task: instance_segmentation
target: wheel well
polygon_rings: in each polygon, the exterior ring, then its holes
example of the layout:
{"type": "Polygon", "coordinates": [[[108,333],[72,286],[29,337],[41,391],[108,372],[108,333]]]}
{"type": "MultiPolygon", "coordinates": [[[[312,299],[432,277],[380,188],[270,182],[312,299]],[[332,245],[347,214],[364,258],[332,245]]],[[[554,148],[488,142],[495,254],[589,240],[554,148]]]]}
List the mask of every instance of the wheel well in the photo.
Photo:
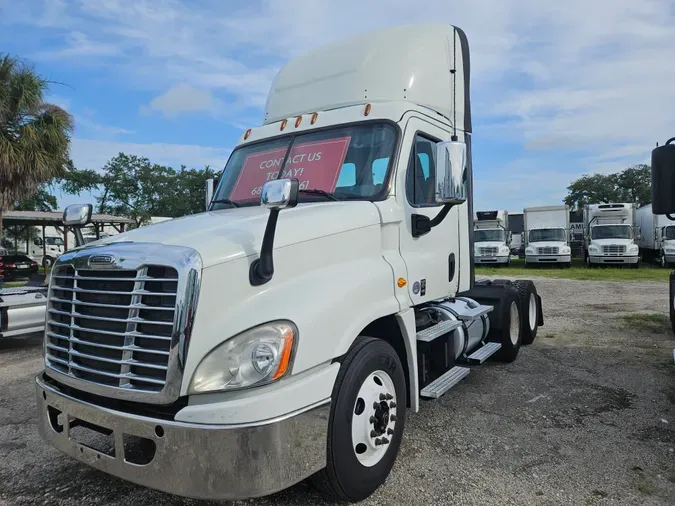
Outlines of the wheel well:
{"type": "Polygon", "coordinates": [[[404,338],[399,325],[394,315],[388,315],[372,322],[363,329],[359,335],[374,337],[381,339],[389,343],[394,349],[398,355],[404,370],[406,383],[407,397],[407,407],[410,407],[411,392],[410,389],[410,373],[408,364],[408,360],[404,338]]]}

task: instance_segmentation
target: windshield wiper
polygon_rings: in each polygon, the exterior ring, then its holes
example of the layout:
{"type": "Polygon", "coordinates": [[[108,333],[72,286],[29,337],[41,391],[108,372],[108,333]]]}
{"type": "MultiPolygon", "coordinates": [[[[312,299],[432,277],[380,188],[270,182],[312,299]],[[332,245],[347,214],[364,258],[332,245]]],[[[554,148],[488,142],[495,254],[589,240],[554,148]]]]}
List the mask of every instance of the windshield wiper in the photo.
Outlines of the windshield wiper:
{"type": "Polygon", "coordinates": [[[240,205],[228,199],[216,199],[218,200],[214,200],[210,203],[215,204],[229,204],[236,208],[236,207],[240,207],[240,205]]]}
{"type": "Polygon", "coordinates": [[[334,201],[338,201],[340,199],[338,199],[332,194],[323,190],[319,189],[302,189],[297,193],[304,194],[302,193],[307,194],[320,195],[324,196],[329,199],[334,201]]]}

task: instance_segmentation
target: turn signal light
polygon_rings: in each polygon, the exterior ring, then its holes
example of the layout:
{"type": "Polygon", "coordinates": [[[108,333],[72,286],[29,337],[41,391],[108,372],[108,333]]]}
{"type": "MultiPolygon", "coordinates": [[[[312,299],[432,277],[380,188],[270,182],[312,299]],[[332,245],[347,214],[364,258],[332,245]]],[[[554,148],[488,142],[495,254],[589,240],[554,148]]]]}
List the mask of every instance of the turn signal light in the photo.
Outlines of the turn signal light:
{"type": "Polygon", "coordinates": [[[246,130],[244,137],[244,140],[246,140],[250,135],[252,131],[253,130],[250,129],[246,130]]]}
{"type": "Polygon", "coordinates": [[[296,119],[295,124],[295,128],[298,128],[300,125],[302,120],[302,116],[298,116],[296,119]]]}
{"type": "Polygon", "coordinates": [[[287,120],[285,118],[281,123],[280,129],[282,132],[285,128],[287,124],[287,120]]]}
{"type": "Polygon", "coordinates": [[[314,112],[311,117],[310,125],[314,125],[318,118],[318,113],[316,112],[314,112]]]}
{"type": "Polygon", "coordinates": [[[366,104],[365,108],[364,115],[367,116],[370,114],[371,110],[371,104],[366,104]]]}

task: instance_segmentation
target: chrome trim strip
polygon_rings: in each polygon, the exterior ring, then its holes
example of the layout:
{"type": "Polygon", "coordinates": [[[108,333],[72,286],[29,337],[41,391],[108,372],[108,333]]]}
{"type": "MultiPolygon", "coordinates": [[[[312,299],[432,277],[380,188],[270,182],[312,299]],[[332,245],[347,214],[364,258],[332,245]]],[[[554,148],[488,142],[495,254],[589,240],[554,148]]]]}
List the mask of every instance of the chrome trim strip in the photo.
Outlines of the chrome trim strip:
{"type": "MultiPolygon", "coordinates": [[[[43,354],[45,358],[45,373],[57,381],[81,391],[116,399],[154,404],[171,404],[179,397],[190,336],[198,304],[202,270],[202,261],[198,252],[192,248],[149,243],[132,243],[124,242],[86,248],[65,253],[56,260],[52,270],[48,295],[48,309],[45,313],[45,330],[43,344],[43,354]],[[78,288],[78,282],[95,279],[84,276],[72,276],[74,285],[72,289],[53,286],[62,268],[71,266],[75,271],[100,270],[102,265],[90,265],[90,257],[108,255],[115,259],[114,263],[105,266],[106,270],[136,271],[136,278],[119,278],[134,284],[134,290],[118,293],[132,297],[131,303],[117,308],[130,310],[125,332],[84,328],[75,325],[75,318],[90,318],[73,311],[65,315],[71,317],[69,324],[49,320],[50,313],[58,310],[53,307],[53,303],[82,304],[75,299],[77,292],[111,294],[115,291],[100,291],[78,288]],[[68,353],[74,353],[73,344],[96,345],[79,339],[73,333],[80,330],[97,334],[124,337],[124,346],[99,345],[122,351],[124,368],[120,374],[91,369],[49,355],[47,346],[51,339],[69,340],[68,353]],[[137,318],[141,310],[154,308],[140,304],[142,295],[154,295],[175,298],[173,329],[171,337],[144,334],[137,331],[137,324],[168,324],[137,318]],[[159,354],[168,356],[165,381],[137,375],[130,372],[131,367],[145,365],[131,361],[133,351],[153,353],[162,350],[136,349],[133,342],[137,337],[170,342],[170,350],[159,354]],[[146,282],[176,282],[168,278],[152,278],[147,276],[147,266],[164,266],[176,269],[178,273],[176,293],[157,293],[139,289],[146,282]],[[123,379],[122,386],[106,385],[78,377],[72,370],[123,379]],[[57,335],[49,325],[69,329],[69,335],[57,335]],[[54,363],[67,362],[68,374],[51,365],[50,361],[54,363]],[[53,291],[70,292],[72,300],[56,297],[53,291]],[[164,385],[159,391],[149,389],[151,385],[164,385]],[[134,384],[130,381],[143,383],[144,385],[134,384]]],[[[112,308],[117,306],[100,303],[97,307],[112,308]]],[[[93,320],[106,320],[101,317],[92,317],[93,320]]],[[[118,278],[104,278],[110,282],[118,278]]]]}

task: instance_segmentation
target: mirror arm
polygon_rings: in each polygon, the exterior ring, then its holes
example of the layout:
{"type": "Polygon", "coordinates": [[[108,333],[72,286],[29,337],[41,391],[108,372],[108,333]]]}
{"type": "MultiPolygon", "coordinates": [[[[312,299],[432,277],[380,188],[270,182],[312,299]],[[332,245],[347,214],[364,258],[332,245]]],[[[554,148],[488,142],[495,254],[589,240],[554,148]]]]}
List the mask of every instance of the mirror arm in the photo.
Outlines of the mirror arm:
{"type": "Polygon", "coordinates": [[[274,273],[273,254],[274,240],[278,216],[280,211],[277,208],[269,211],[270,212],[263,239],[260,255],[260,257],[252,262],[250,266],[249,277],[250,284],[253,286],[260,286],[272,279],[274,273]]]}
{"type": "Polygon", "coordinates": [[[79,247],[85,244],[83,236],[81,227],[77,226],[73,226],[75,227],[72,227],[74,236],[75,236],[76,247],[79,247]]]}
{"type": "Polygon", "coordinates": [[[440,212],[432,219],[424,215],[416,214],[411,214],[412,233],[413,237],[419,237],[428,233],[435,227],[439,225],[445,218],[454,204],[445,204],[440,212]]]}

